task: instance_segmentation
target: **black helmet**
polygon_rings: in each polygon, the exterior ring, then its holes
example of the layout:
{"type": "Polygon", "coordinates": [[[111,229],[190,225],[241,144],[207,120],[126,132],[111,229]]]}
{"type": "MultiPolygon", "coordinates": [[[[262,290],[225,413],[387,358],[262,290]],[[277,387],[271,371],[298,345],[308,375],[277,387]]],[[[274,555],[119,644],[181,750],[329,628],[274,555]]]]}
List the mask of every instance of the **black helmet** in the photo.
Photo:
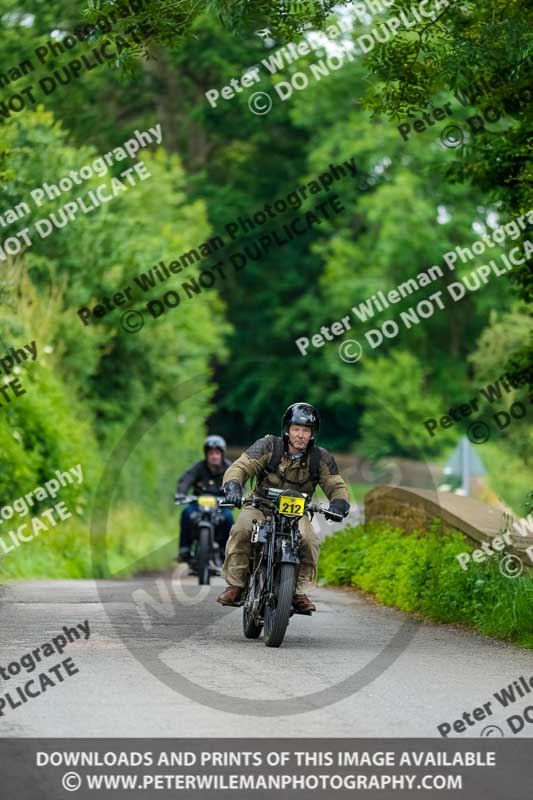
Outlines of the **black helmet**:
{"type": "Polygon", "coordinates": [[[217,435],[209,435],[204,442],[204,454],[207,454],[208,449],[219,449],[224,456],[226,447],[226,442],[221,436],[217,435]]]}
{"type": "Polygon", "coordinates": [[[307,403],[295,403],[288,407],[284,414],[282,422],[282,434],[285,445],[288,443],[288,430],[290,425],[294,424],[306,426],[310,427],[312,435],[308,446],[312,447],[318,437],[320,426],[320,416],[317,410],[311,405],[307,403]]]}

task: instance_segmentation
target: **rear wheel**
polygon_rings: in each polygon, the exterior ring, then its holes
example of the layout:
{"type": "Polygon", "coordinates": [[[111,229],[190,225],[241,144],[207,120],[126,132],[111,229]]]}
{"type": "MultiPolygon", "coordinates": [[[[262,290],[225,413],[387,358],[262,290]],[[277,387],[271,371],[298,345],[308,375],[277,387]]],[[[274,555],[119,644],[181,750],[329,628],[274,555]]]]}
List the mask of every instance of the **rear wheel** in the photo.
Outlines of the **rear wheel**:
{"type": "Polygon", "coordinates": [[[294,564],[283,563],[278,566],[273,585],[275,597],[275,604],[265,606],[264,623],[265,630],[264,636],[266,647],[279,647],[283,641],[288,624],[291,611],[296,579],[296,569],[294,564]]]}
{"type": "Polygon", "coordinates": [[[208,527],[200,527],[196,553],[196,568],[198,573],[200,585],[205,585],[210,583],[209,559],[210,559],[210,531],[208,527]]]}
{"type": "Polygon", "coordinates": [[[243,629],[245,637],[249,639],[256,639],[260,637],[263,627],[261,623],[256,623],[254,620],[250,610],[245,607],[244,609],[243,622],[243,629]]]}

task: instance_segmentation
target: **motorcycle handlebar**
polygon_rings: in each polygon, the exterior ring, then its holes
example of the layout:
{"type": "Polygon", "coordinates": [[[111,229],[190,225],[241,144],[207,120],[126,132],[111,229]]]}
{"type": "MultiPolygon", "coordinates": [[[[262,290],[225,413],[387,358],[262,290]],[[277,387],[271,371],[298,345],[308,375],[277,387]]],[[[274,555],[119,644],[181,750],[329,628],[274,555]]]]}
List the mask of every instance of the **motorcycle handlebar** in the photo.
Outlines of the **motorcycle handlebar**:
{"type": "MultiPolygon", "coordinates": [[[[197,501],[199,498],[199,496],[191,495],[184,495],[186,496],[175,497],[175,505],[179,505],[183,504],[197,501]]],[[[218,498],[223,497],[223,495],[212,495],[218,498]]],[[[219,502],[219,506],[226,505],[228,504],[219,502]]]]}
{"type": "MultiPolygon", "coordinates": [[[[324,515],[328,519],[338,522],[342,521],[344,517],[341,514],[329,511],[318,504],[310,504],[307,508],[308,511],[324,515]]],[[[251,502],[247,504],[257,508],[258,508],[262,505],[266,505],[273,509],[276,504],[267,498],[258,498],[253,496],[250,498],[251,502]]],[[[175,504],[178,505],[196,501],[199,497],[191,495],[179,499],[175,498],[175,504]]],[[[224,507],[235,508],[234,504],[228,502],[223,500],[219,500],[218,507],[224,507]]]]}
{"type": "Polygon", "coordinates": [[[329,511],[317,504],[313,504],[308,507],[313,513],[317,513],[322,514],[328,519],[335,521],[343,521],[343,515],[335,512],[329,511]]]}
{"type": "MultiPolygon", "coordinates": [[[[318,504],[309,504],[306,510],[314,513],[323,514],[326,518],[336,522],[340,522],[344,519],[344,515],[330,511],[318,504]]],[[[267,498],[260,498],[251,496],[247,505],[251,505],[253,507],[258,508],[262,505],[266,505],[272,509],[275,508],[275,503],[267,498]]],[[[221,503],[221,505],[231,505],[227,504],[221,503]]]]}

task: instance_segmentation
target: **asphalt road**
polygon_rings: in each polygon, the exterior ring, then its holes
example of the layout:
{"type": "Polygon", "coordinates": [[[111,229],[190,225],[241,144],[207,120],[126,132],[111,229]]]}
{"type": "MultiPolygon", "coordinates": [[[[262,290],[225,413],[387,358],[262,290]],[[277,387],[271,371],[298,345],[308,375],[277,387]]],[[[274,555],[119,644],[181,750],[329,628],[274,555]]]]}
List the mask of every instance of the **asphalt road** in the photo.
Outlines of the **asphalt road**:
{"type": "MultiPolygon", "coordinates": [[[[474,723],[463,736],[479,736],[487,724],[497,724],[511,737],[504,719],[528,705],[528,695],[506,710],[498,706],[492,695],[521,675],[533,675],[532,651],[523,651],[463,629],[415,622],[406,614],[376,605],[359,593],[348,590],[319,588],[313,595],[319,610],[311,617],[293,617],[282,648],[266,649],[261,639],[254,642],[243,638],[241,609],[224,609],[214,602],[223,580],[205,591],[179,567],[173,573],[127,581],[24,581],[5,588],[0,601],[0,663],[3,667],[56,636],[64,625],[73,626],[88,619],[91,638],[70,643],[61,658],[71,657],[80,671],[17,709],[5,708],[0,720],[0,736],[275,736],[438,737],[436,726],[492,700],[494,712],[487,720],[474,723]]],[[[25,672],[8,681],[0,680],[1,694],[27,681],[25,672]]],[[[60,661],[56,655],[44,659],[37,672],[60,661]]],[[[521,735],[532,736],[533,725],[527,723],[521,735]]]]}

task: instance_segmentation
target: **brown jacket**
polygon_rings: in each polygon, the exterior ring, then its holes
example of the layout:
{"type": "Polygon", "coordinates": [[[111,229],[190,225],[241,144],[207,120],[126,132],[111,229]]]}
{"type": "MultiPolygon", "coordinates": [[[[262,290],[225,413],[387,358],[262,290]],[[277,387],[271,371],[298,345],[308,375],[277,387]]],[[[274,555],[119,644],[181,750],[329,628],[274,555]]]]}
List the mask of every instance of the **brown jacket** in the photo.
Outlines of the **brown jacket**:
{"type": "MultiPolygon", "coordinates": [[[[261,478],[263,471],[270,461],[273,448],[273,437],[269,435],[258,440],[250,447],[226,470],[223,480],[224,484],[232,480],[236,481],[242,486],[251,478],[256,476],[258,480],[256,492],[263,495],[266,488],[277,488],[290,489],[312,495],[314,487],[309,474],[308,454],[294,462],[285,451],[275,473],[267,473],[265,477],[261,478]]],[[[340,499],[350,502],[349,496],[344,479],[340,475],[333,456],[323,448],[319,448],[321,456],[320,463],[320,475],[319,484],[329,501],[340,499]]]]}

